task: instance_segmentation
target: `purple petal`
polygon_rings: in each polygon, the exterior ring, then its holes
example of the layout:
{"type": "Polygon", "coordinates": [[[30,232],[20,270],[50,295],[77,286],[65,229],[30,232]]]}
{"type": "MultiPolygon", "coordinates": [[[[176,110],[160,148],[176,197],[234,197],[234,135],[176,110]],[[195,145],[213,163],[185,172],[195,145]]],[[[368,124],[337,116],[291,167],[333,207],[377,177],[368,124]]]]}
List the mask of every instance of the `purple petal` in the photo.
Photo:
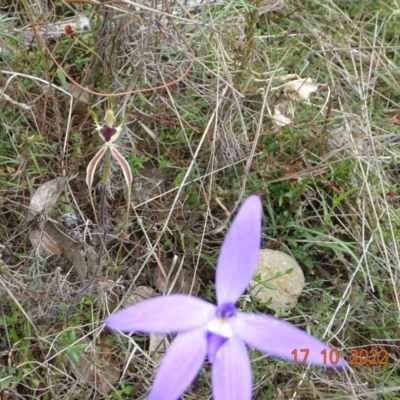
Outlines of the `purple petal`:
{"type": "Polygon", "coordinates": [[[245,291],[257,265],[260,247],[262,214],[262,206],[260,198],[252,194],[244,203],[241,207],[230,228],[226,236],[222,246],[218,261],[216,275],[216,288],[218,304],[229,302],[235,303],[240,295],[245,291]]]}
{"type": "Polygon", "coordinates": [[[173,341],[166,354],[157,373],[152,389],[147,400],[177,400],[182,393],[186,390],[195,378],[205,359],[207,346],[206,333],[202,328],[195,330],[179,334],[173,341]]]}
{"type": "Polygon", "coordinates": [[[247,351],[245,345],[237,336],[233,336],[221,347],[217,354],[212,367],[212,380],[214,400],[251,400],[252,385],[252,381],[250,363],[247,351]]]}
{"type": "Polygon", "coordinates": [[[193,329],[204,325],[215,316],[215,306],[207,302],[196,297],[179,294],[167,296],[159,296],[136,304],[113,314],[106,318],[105,323],[107,327],[125,332],[132,332],[136,331],[154,333],[171,333],[193,329]]]}
{"type": "Polygon", "coordinates": [[[339,357],[337,350],[332,349],[324,343],[296,327],[286,322],[271,316],[247,313],[238,313],[233,328],[236,334],[245,342],[250,346],[258,350],[269,354],[278,357],[299,363],[309,363],[320,366],[327,367],[342,367],[346,365],[345,361],[339,357]]]}
{"type": "Polygon", "coordinates": [[[222,336],[208,331],[207,336],[207,356],[210,363],[213,363],[215,359],[217,353],[220,348],[228,339],[228,338],[222,336]]]}

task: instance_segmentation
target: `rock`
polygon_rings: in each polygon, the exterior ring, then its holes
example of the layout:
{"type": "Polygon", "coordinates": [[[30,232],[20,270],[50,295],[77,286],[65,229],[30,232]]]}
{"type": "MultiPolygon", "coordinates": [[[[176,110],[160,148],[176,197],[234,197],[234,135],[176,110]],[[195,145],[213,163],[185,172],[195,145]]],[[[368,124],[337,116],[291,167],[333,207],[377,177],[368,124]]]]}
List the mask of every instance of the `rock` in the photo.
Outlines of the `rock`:
{"type": "Polygon", "coordinates": [[[280,251],[265,249],[260,250],[257,270],[253,279],[250,283],[250,293],[256,300],[267,304],[267,308],[278,309],[286,311],[295,307],[304,286],[304,275],[302,269],[292,257],[280,251]]]}
{"type": "Polygon", "coordinates": [[[123,307],[126,307],[131,306],[140,302],[157,296],[157,295],[156,291],[152,288],[147,286],[136,286],[138,287],[134,287],[132,291],[122,304],[123,307]]]}
{"type": "Polygon", "coordinates": [[[133,201],[137,204],[139,203],[146,202],[152,199],[161,195],[165,192],[165,186],[166,176],[163,171],[151,168],[143,168],[133,177],[132,186],[133,201]]]}

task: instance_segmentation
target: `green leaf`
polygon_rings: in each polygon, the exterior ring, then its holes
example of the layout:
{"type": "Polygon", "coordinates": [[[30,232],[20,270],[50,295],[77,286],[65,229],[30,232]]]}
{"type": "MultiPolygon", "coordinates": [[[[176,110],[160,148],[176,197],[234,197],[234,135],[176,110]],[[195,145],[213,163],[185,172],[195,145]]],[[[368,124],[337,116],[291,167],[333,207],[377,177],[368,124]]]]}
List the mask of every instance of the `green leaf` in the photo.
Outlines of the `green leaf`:
{"type": "Polygon", "coordinates": [[[285,274],[289,275],[293,273],[293,268],[289,268],[291,269],[287,269],[285,272],[285,274]]]}
{"type": "Polygon", "coordinates": [[[269,283],[261,283],[264,288],[272,290],[277,290],[278,288],[277,286],[269,283]]]}

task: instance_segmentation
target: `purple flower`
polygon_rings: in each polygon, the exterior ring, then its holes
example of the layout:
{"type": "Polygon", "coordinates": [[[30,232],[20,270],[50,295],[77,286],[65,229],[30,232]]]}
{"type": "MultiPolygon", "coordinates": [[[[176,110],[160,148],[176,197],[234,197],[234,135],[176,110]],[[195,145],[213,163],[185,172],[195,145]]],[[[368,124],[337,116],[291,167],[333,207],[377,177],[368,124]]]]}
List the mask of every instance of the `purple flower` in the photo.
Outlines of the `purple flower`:
{"type": "Polygon", "coordinates": [[[267,315],[240,312],[235,308],[235,303],[245,290],[256,268],[260,246],[261,234],[262,206],[258,196],[253,195],[246,200],[235,218],[222,246],[218,261],[216,275],[216,290],[218,307],[199,298],[181,294],[158,297],[141,302],[109,316],[105,321],[107,327],[126,332],[179,333],[170,346],[157,373],[154,384],[147,400],[176,400],[189,386],[195,378],[206,357],[212,364],[212,377],[214,400],[251,400],[252,382],[250,360],[244,343],[255,349],[293,362],[296,356],[301,363],[308,352],[306,362],[321,366],[343,367],[345,363],[342,358],[328,357],[333,350],[314,337],[288,323],[267,315]]]}

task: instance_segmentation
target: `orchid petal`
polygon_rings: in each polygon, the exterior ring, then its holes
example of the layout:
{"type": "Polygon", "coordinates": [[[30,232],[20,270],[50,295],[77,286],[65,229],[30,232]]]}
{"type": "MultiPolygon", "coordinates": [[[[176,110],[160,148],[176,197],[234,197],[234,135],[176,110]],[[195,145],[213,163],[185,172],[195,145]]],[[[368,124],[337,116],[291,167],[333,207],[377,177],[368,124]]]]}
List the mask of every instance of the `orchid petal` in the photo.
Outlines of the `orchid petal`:
{"type": "Polygon", "coordinates": [[[286,322],[271,316],[247,313],[238,313],[236,319],[233,324],[233,329],[238,336],[251,347],[268,354],[295,362],[301,363],[303,362],[325,367],[342,367],[346,365],[345,361],[341,358],[336,357],[337,354],[331,354],[338,351],[331,348],[319,340],[300,329],[286,322]],[[337,361],[335,364],[331,363],[331,359],[337,361]]]}
{"type": "Polygon", "coordinates": [[[120,135],[122,131],[122,127],[120,126],[119,126],[115,128],[116,130],[116,132],[110,137],[109,142],[110,143],[115,142],[118,138],[120,135]]]}
{"type": "Polygon", "coordinates": [[[209,362],[212,363],[214,362],[216,355],[222,345],[229,339],[220,335],[211,332],[207,332],[207,344],[208,342],[207,351],[207,357],[209,362]]]}
{"type": "Polygon", "coordinates": [[[104,121],[108,127],[113,127],[114,123],[115,123],[115,119],[114,112],[110,109],[106,110],[104,121]]]}
{"type": "Polygon", "coordinates": [[[237,336],[233,336],[221,347],[217,354],[212,367],[212,380],[214,400],[251,400],[252,384],[251,370],[249,357],[245,345],[237,336]]]}
{"type": "Polygon", "coordinates": [[[103,156],[107,149],[106,147],[102,147],[96,154],[89,163],[88,168],[87,166],[86,181],[90,192],[92,185],[95,171],[99,162],[103,156]]]}
{"type": "Polygon", "coordinates": [[[106,111],[104,120],[105,122],[105,127],[98,127],[98,131],[101,138],[106,142],[112,143],[113,142],[118,138],[122,130],[121,126],[114,128],[115,118],[113,111],[109,109],[109,110],[106,111]]]}
{"type": "Polygon", "coordinates": [[[104,126],[106,127],[101,127],[98,131],[100,136],[103,141],[108,142],[112,142],[112,140],[111,140],[115,135],[117,133],[117,129],[112,127],[104,126]]]}
{"type": "Polygon", "coordinates": [[[253,274],[257,264],[259,254],[261,234],[262,208],[261,201],[258,196],[253,195],[246,199],[234,220],[227,234],[224,242],[222,246],[218,261],[216,275],[216,288],[218,304],[229,302],[235,303],[240,295],[244,292],[253,274]]]}
{"type": "Polygon", "coordinates": [[[147,400],[177,400],[180,396],[189,386],[193,382],[205,359],[207,346],[206,333],[201,329],[200,329],[179,334],[173,341],[166,354],[158,371],[151,391],[147,400]]]}
{"type": "Polygon", "coordinates": [[[132,174],[131,169],[128,163],[115,147],[110,147],[111,151],[112,154],[118,163],[120,165],[123,172],[124,177],[127,184],[128,189],[128,193],[130,193],[132,182],[132,174]]]}
{"type": "Polygon", "coordinates": [[[199,298],[180,294],[174,295],[162,296],[143,301],[113,314],[106,318],[105,323],[107,327],[125,332],[133,332],[135,331],[153,333],[171,333],[193,329],[206,324],[209,320],[213,318],[215,311],[215,306],[199,298]]]}
{"type": "Polygon", "coordinates": [[[90,114],[94,121],[95,121],[95,122],[97,126],[99,122],[98,121],[98,117],[96,113],[91,109],[89,108],[88,110],[90,114]]]}

